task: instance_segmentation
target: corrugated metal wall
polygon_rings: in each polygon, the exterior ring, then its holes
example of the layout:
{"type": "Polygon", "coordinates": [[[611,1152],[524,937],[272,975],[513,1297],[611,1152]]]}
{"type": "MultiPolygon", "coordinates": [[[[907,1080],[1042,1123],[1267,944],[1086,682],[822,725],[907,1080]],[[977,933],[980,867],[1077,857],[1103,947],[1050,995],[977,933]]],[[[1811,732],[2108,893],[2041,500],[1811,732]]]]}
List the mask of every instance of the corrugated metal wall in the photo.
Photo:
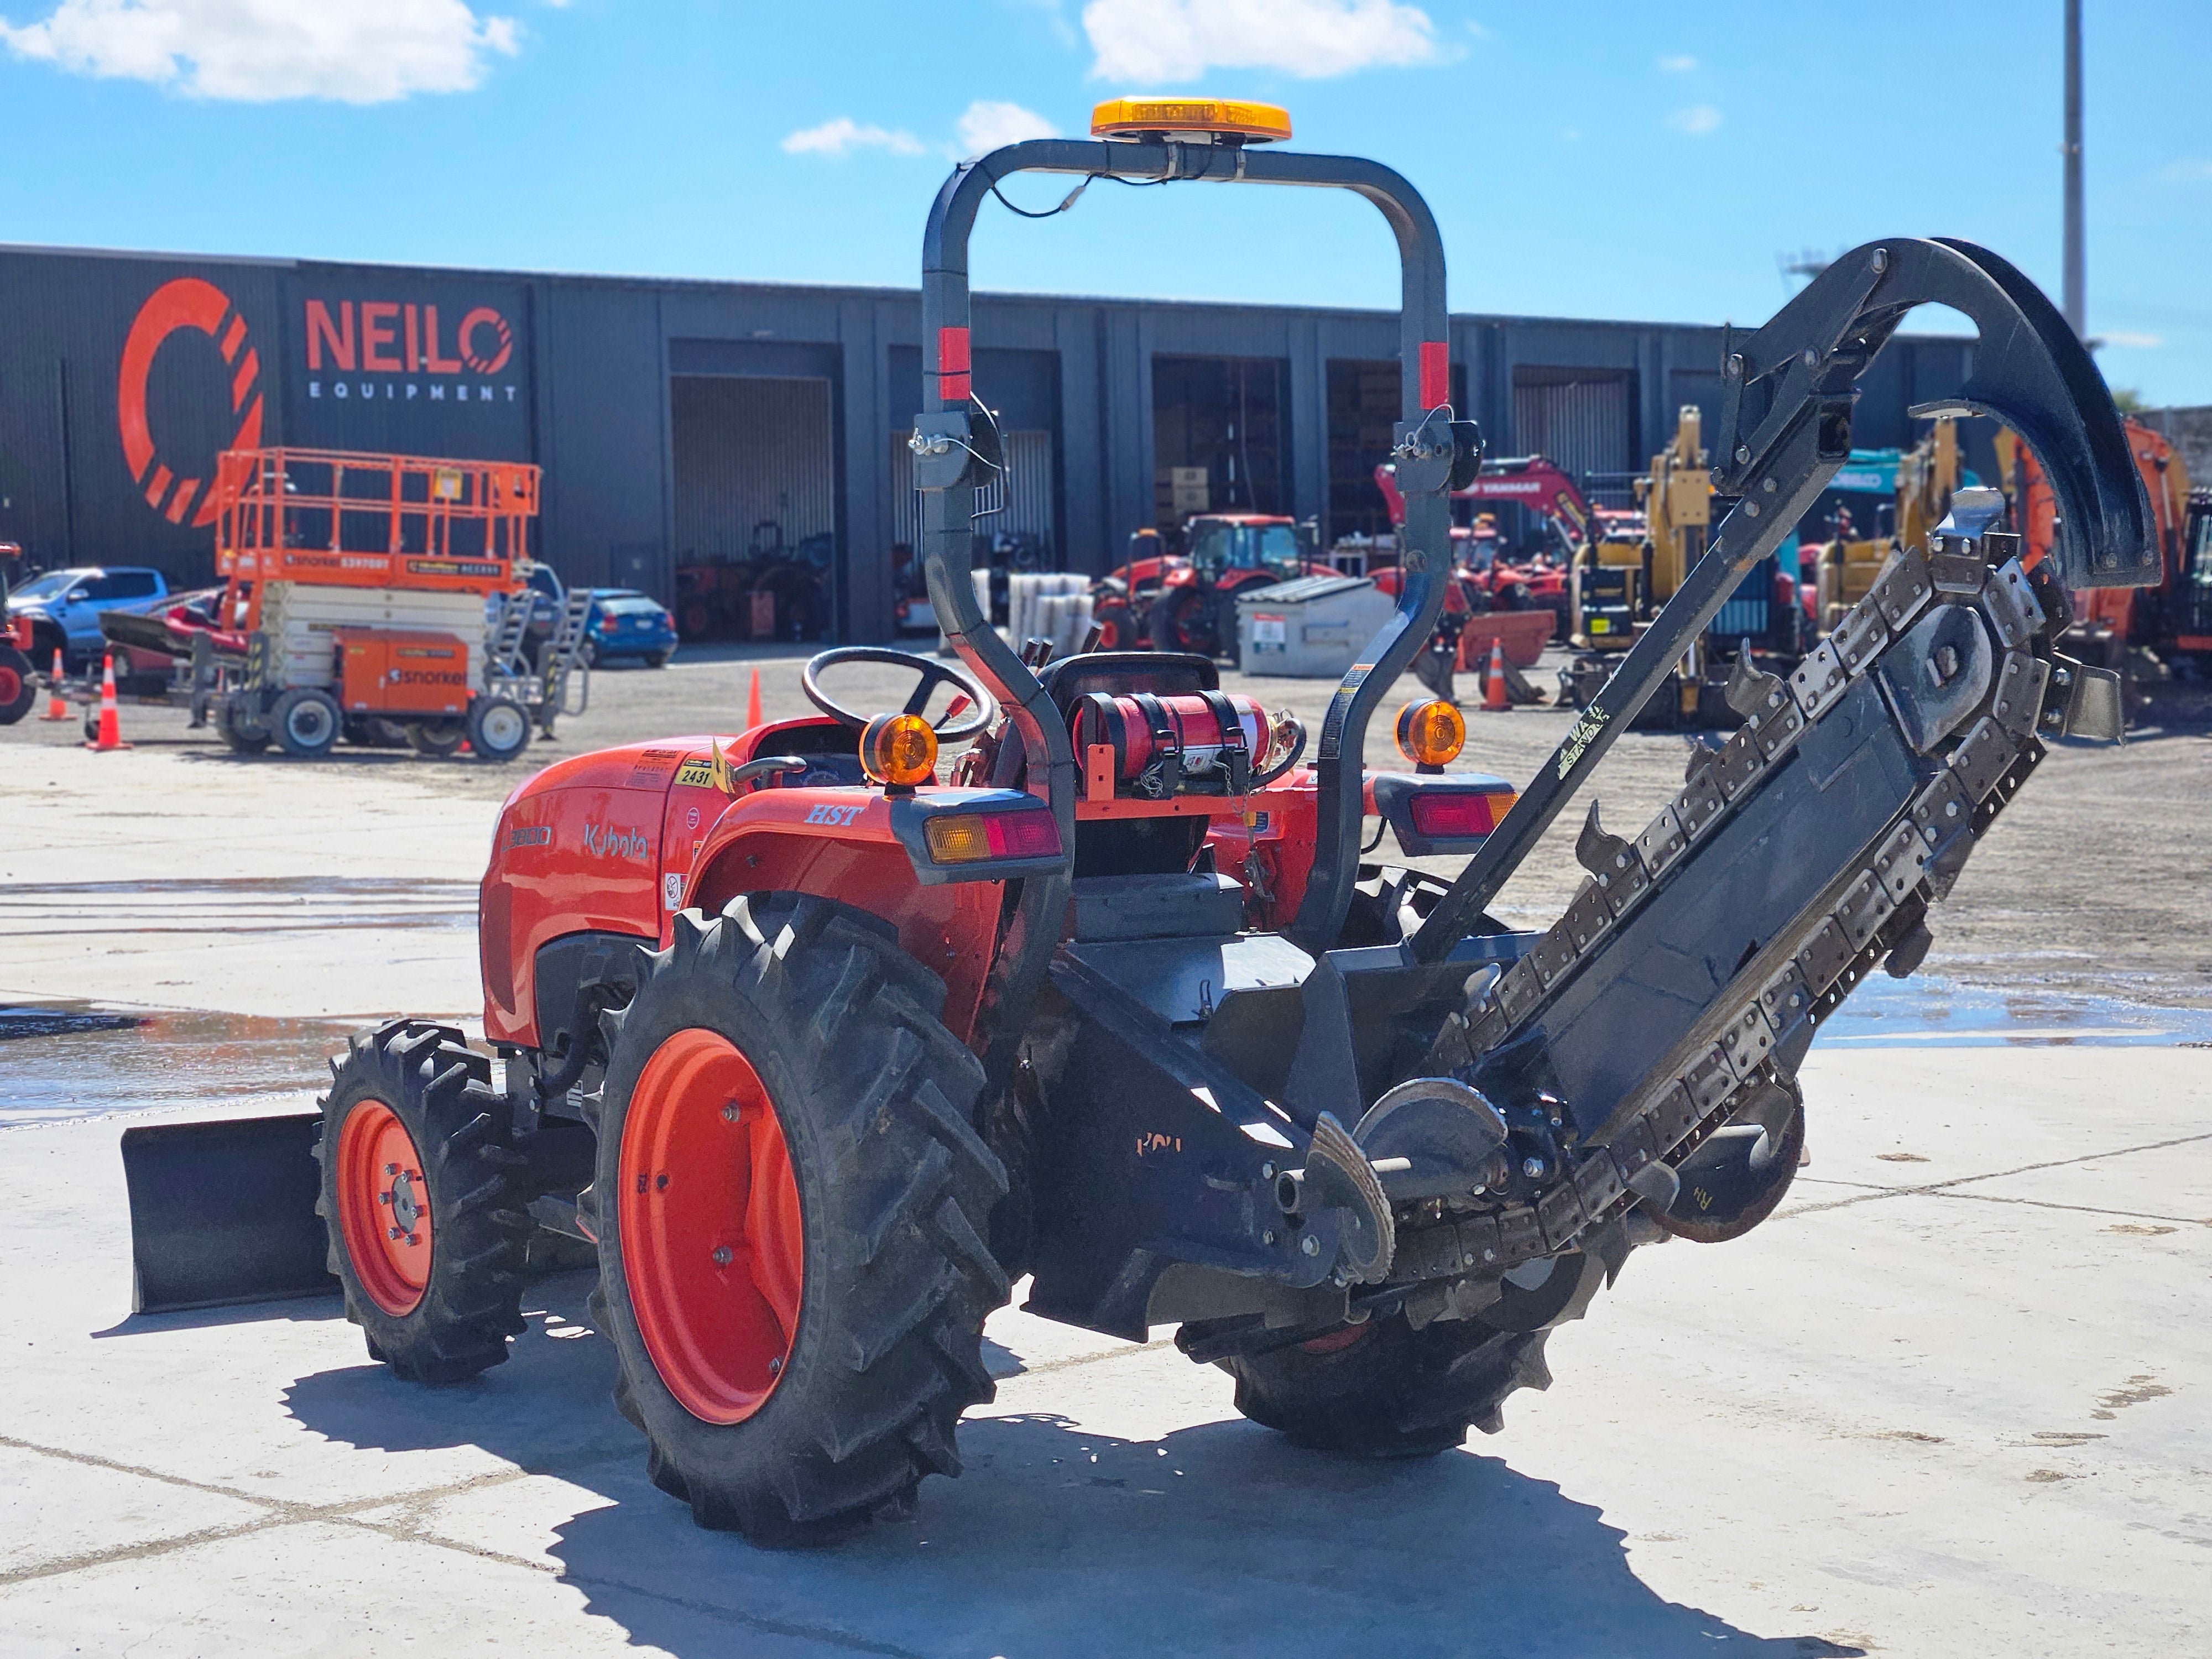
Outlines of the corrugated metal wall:
{"type": "MultiPolygon", "coordinates": [[[[977,534],[1032,535],[1048,550],[1055,567],[1060,563],[1055,532],[1056,499],[1052,434],[1049,431],[1016,431],[1001,434],[1008,473],[1004,510],[975,521],[977,534]]],[[[890,466],[893,495],[893,539],[919,551],[920,506],[913,479],[913,458],[904,430],[893,434],[890,466]]]]}
{"type": "Polygon", "coordinates": [[[1514,447],[1519,453],[1542,453],[1571,474],[1616,471],[1633,467],[1632,384],[1625,374],[1571,379],[1548,370],[1540,380],[1517,369],[1513,391],[1514,447]]]}
{"type": "Polygon", "coordinates": [[[836,501],[830,384],[826,380],[675,375],[670,378],[674,493],[675,561],[678,566],[744,559],[780,532],[782,545],[790,549],[815,534],[835,532],[836,501]]]}

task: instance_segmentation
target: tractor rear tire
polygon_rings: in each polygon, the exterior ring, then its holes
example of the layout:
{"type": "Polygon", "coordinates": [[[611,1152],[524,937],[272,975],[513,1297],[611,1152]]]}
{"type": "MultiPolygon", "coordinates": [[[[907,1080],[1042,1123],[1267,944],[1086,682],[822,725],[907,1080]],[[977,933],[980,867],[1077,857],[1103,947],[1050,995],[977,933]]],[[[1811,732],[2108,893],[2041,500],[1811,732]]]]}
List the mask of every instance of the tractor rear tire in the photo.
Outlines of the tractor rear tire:
{"type": "Polygon", "coordinates": [[[1492,1433],[1502,1430],[1501,1402],[1520,1388],[1546,1389],[1552,1381],[1542,1356],[1548,1331],[1502,1332],[1475,1320],[1433,1322],[1416,1331],[1399,1313],[1304,1344],[1220,1362],[1237,1380],[1235,1406],[1243,1415],[1305,1448],[1373,1459],[1427,1457],[1459,1447],[1471,1425],[1492,1433]]]}
{"type": "Polygon", "coordinates": [[[670,949],[653,955],[632,1001],[602,1018],[611,1048],[604,1088],[591,1108],[599,1137],[596,1178],[586,1206],[602,1249],[593,1321],[617,1352],[617,1407],[647,1436],[649,1478],[690,1506],[695,1522],[776,1547],[824,1542],[911,1503],[923,1476],[960,1472],[954,1437],[961,1412],[994,1394],[980,1352],[983,1319],[1010,1295],[1008,1278],[983,1241],[994,1203],[1007,1191],[1006,1172],[971,1124],[984,1074],[974,1054],[939,1021],[945,987],[878,918],[817,896],[741,896],[719,919],[678,912],[670,949]]]}
{"type": "Polygon", "coordinates": [[[0,645],[0,726],[12,725],[24,717],[36,702],[37,690],[29,660],[12,646],[0,645]]]}
{"type": "Polygon", "coordinates": [[[347,1055],[335,1062],[317,1153],[324,1169],[317,1208],[329,1231],[329,1268],[342,1281],[348,1319],[362,1327],[370,1355],[407,1380],[434,1385],[457,1383],[507,1358],[508,1338],[525,1328],[519,1307],[531,1220],[529,1157],[512,1145],[510,1100],[492,1084],[489,1060],[466,1048],[459,1030],[417,1021],[395,1020],[352,1039],[347,1055]]]}
{"type": "Polygon", "coordinates": [[[1146,624],[1152,647],[1162,652],[1215,656],[1219,654],[1219,635],[1212,594],[1188,586],[1177,592],[1164,592],[1147,613],[1146,624]]]}

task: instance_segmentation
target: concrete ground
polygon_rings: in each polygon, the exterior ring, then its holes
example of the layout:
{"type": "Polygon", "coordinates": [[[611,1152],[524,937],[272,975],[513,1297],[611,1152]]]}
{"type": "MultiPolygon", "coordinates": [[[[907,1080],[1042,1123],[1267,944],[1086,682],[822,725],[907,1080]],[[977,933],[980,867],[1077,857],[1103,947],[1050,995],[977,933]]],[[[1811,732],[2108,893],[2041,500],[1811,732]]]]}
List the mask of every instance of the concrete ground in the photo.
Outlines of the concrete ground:
{"type": "MultiPolygon", "coordinates": [[[[421,1650],[993,1656],[1307,1651],[1581,1656],[1705,1654],[2198,1654],[2212,1648],[2212,1126],[2203,1023],[2209,743],[2188,730],[2052,757],[1936,917],[1957,998],[1989,986],[1990,1018],[1948,1030],[1924,998],[1817,1047],[1807,1073],[1814,1158],[1775,1221],[1734,1246],[1649,1249],[1550,1349],[1555,1386],[1508,1402],[1505,1432],[1420,1465],[1354,1466],[1296,1451],[1234,1413],[1229,1379],[1158,1343],[1127,1346],[1005,1311],[989,1327],[1000,1393],[963,1430],[963,1479],[926,1485],[919,1514],[827,1553],[773,1555],[706,1532],[644,1480],[641,1441],[607,1403],[612,1357],[586,1323],[584,1275],[544,1280],[509,1362],[462,1389],[426,1392],[392,1380],[327,1299],[194,1315],[134,1316],[117,1133],[146,1115],[297,1109],[347,1027],[388,1011],[466,1016],[477,1003],[472,908],[495,803],[526,773],[356,752],[313,767],[240,760],[185,732],[177,712],[125,708],[130,755],[88,757],[35,724],[0,732],[9,826],[0,863],[0,1652],[351,1655],[421,1650]],[[31,1017],[48,1004],[127,1010],[136,1028],[53,1031],[31,1017]],[[2091,989],[2169,1011],[2082,1018],[2091,989]]],[[[749,663],[692,655],[662,673],[603,674],[556,750],[739,724],[749,663]]],[[[1680,739],[1634,736],[1607,786],[1609,823],[1634,823],[1680,774],[1680,739]]],[[[1470,762],[1524,777],[1565,728],[1555,713],[1471,718],[1470,762]]],[[[1568,878],[1553,870],[1511,890],[1520,915],[1547,918],[1568,878]]],[[[795,659],[763,664],[768,712],[797,711],[795,659]]],[[[1317,712],[1314,685],[1257,687],[1317,712]]]]}

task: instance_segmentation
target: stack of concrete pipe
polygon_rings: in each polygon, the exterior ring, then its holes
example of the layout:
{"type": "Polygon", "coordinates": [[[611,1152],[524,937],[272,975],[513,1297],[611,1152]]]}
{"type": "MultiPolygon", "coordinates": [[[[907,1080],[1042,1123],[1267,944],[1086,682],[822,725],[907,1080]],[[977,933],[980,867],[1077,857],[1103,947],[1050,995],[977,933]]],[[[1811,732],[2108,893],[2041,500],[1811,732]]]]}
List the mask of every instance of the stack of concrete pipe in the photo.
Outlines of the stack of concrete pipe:
{"type": "Polygon", "coordinates": [[[1032,637],[1051,641],[1054,657],[1070,655],[1080,649],[1092,625],[1089,578],[1075,574],[1009,574],[1009,639],[1018,647],[1032,637]]]}
{"type": "MultiPolygon", "coordinates": [[[[1053,573],[1040,574],[1009,573],[1009,621],[1002,633],[1018,650],[1030,638],[1042,637],[1052,641],[1054,658],[1072,654],[1083,647],[1093,622],[1089,578],[1075,574],[1053,573]]],[[[978,605],[988,617],[991,610],[991,573],[984,568],[971,571],[978,605]]],[[[940,630],[939,655],[951,653],[940,630]]]]}

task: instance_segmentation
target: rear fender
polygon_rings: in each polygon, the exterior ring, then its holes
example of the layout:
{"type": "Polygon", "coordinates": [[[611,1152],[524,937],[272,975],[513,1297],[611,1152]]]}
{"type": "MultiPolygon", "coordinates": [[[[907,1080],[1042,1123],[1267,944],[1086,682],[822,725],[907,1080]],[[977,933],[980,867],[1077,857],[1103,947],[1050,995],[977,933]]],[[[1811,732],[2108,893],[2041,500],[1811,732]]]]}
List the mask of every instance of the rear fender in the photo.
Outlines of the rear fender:
{"type": "Polygon", "coordinates": [[[740,895],[760,892],[802,892],[828,897],[879,916],[896,931],[902,948],[946,981],[945,1024],[964,1041],[970,1034],[997,938],[1005,884],[996,878],[925,884],[893,823],[892,804],[878,793],[826,789],[769,789],[738,799],[702,842],[694,866],[662,924],[662,945],[668,944],[674,908],[696,908],[714,916],[740,895]]]}

